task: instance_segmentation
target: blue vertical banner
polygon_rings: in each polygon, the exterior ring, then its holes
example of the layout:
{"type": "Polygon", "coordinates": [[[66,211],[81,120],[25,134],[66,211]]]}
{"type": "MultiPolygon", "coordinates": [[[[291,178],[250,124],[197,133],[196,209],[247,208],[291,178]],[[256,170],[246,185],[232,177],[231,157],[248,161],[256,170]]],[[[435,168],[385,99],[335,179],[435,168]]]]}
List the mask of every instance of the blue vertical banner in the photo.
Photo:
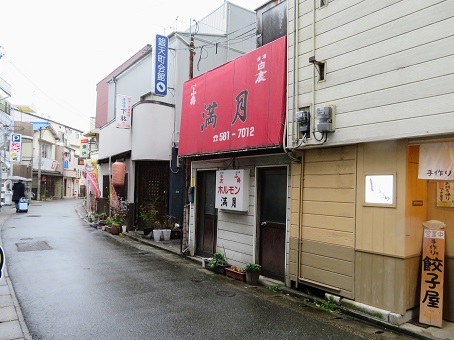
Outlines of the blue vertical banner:
{"type": "Polygon", "coordinates": [[[21,134],[18,134],[12,133],[10,137],[10,150],[9,148],[10,156],[10,162],[21,162],[21,134]]]}
{"type": "Polygon", "coordinates": [[[167,95],[168,71],[168,50],[169,44],[168,37],[160,35],[156,35],[155,44],[153,47],[153,59],[152,82],[152,91],[150,91],[156,95],[163,96],[167,95]]]}

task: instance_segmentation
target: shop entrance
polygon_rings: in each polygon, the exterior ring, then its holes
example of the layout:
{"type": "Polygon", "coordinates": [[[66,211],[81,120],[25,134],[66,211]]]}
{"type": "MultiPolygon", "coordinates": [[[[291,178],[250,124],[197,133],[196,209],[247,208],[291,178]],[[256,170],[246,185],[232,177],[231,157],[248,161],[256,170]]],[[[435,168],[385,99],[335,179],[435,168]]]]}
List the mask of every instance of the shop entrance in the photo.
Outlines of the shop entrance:
{"type": "Polygon", "coordinates": [[[215,206],[216,180],[216,171],[201,171],[197,173],[197,187],[196,222],[196,254],[205,257],[209,257],[213,255],[216,250],[217,226],[217,222],[218,212],[215,206]]]}
{"type": "Polygon", "coordinates": [[[285,245],[286,223],[287,197],[287,167],[274,167],[259,169],[258,173],[259,187],[259,225],[258,229],[259,245],[259,261],[262,266],[262,274],[269,277],[284,280],[285,274],[285,245]]]}

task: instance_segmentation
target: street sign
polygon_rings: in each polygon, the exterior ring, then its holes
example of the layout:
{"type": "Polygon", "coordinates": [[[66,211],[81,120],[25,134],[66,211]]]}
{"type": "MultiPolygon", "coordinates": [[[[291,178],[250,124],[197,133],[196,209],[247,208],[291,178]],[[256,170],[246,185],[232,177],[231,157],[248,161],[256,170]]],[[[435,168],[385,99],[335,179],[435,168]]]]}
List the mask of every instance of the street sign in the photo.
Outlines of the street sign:
{"type": "Polygon", "coordinates": [[[153,46],[152,59],[153,66],[152,67],[152,88],[151,92],[155,94],[155,95],[164,96],[167,94],[168,73],[168,52],[169,42],[168,37],[160,35],[156,35],[155,41],[155,45],[153,46]]]}
{"type": "Polygon", "coordinates": [[[431,325],[441,328],[442,326],[443,298],[444,275],[445,239],[445,230],[441,229],[432,229],[424,228],[423,247],[421,279],[421,294],[419,323],[431,325]]]}

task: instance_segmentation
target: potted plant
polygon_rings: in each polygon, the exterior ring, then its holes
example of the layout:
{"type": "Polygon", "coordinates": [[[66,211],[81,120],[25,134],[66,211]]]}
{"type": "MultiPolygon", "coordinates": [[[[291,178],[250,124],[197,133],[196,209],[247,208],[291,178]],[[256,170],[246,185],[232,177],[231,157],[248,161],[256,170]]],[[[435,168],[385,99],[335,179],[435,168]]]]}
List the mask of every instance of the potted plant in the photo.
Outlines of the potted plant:
{"type": "Polygon", "coordinates": [[[157,219],[153,224],[153,238],[156,242],[160,241],[162,234],[162,229],[161,231],[162,226],[160,222],[157,219]]]}
{"type": "Polygon", "coordinates": [[[98,227],[100,227],[104,230],[103,228],[105,225],[106,216],[105,213],[100,213],[98,217],[99,221],[98,222],[98,227]]]}
{"type": "Polygon", "coordinates": [[[162,225],[162,236],[164,240],[165,241],[171,240],[170,239],[173,226],[173,219],[171,216],[167,216],[167,218],[162,225]]]}
{"type": "Polygon", "coordinates": [[[248,263],[245,268],[246,276],[246,282],[251,285],[258,285],[259,278],[261,271],[261,265],[253,263],[248,263]]]}
{"type": "Polygon", "coordinates": [[[105,228],[103,230],[110,232],[111,232],[112,222],[113,224],[113,222],[111,217],[107,217],[105,221],[105,228]]]}
{"type": "Polygon", "coordinates": [[[122,223],[122,221],[121,217],[117,216],[113,216],[112,219],[111,230],[111,234],[114,235],[118,235],[120,232],[121,227],[122,223]]]}
{"type": "Polygon", "coordinates": [[[219,274],[223,274],[224,276],[225,272],[224,270],[226,267],[230,267],[225,256],[218,252],[215,252],[212,258],[210,258],[204,259],[204,262],[205,268],[215,272],[219,274]]]}
{"type": "Polygon", "coordinates": [[[150,202],[148,203],[140,206],[139,211],[139,216],[142,220],[144,223],[146,227],[144,229],[144,236],[148,235],[154,228],[155,222],[157,221],[158,211],[155,202],[150,202]]]}
{"type": "Polygon", "coordinates": [[[225,268],[225,272],[226,276],[230,277],[237,280],[244,282],[246,281],[246,273],[244,268],[238,267],[233,265],[230,267],[225,268]]]}
{"type": "MultiPolygon", "coordinates": [[[[128,206],[127,201],[122,198],[123,197],[118,197],[118,201],[115,205],[111,206],[112,216],[112,221],[111,234],[118,235],[122,230],[122,226],[124,225],[129,209],[128,206]]],[[[126,227],[124,228],[124,231],[126,231],[126,227]]]]}

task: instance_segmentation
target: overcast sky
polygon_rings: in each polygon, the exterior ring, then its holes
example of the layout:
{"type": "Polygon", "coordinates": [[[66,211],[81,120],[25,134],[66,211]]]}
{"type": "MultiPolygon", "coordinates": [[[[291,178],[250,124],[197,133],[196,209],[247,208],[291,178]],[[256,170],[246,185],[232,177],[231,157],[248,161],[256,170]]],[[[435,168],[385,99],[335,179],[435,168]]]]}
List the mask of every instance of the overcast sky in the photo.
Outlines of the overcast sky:
{"type": "MultiPolygon", "coordinates": [[[[5,54],[0,60],[0,76],[12,86],[12,96],[10,100],[14,105],[34,104],[40,115],[84,131],[89,130],[89,117],[94,117],[96,108],[96,84],[122,63],[147,44],[152,44],[153,34],[168,34],[176,29],[182,31],[187,29],[191,18],[199,20],[220,6],[225,0],[129,0],[125,1],[111,0],[4,0],[0,2],[0,52],[5,54]]],[[[231,2],[253,11],[268,0],[232,0],[231,2]]]]}

